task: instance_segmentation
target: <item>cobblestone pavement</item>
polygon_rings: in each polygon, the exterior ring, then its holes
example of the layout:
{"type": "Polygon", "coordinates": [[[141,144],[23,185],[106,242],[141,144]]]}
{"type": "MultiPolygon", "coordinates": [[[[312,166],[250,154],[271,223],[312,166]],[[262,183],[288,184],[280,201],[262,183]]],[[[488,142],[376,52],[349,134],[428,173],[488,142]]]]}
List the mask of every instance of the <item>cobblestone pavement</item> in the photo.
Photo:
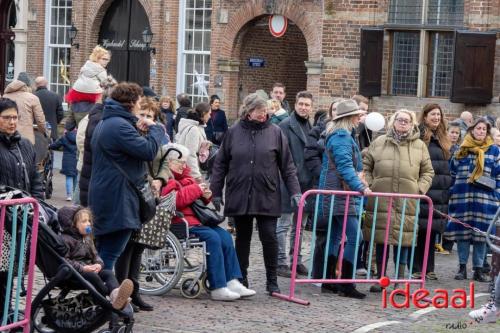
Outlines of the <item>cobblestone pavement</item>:
{"type": "MultiPolygon", "coordinates": [[[[186,299],[181,296],[178,288],[163,296],[144,297],[155,306],[155,311],[137,313],[134,332],[252,332],[357,332],[401,332],[500,332],[500,324],[472,324],[467,315],[470,309],[439,309],[420,315],[414,307],[402,310],[390,308],[382,309],[381,304],[382,295],[368,292],[369,285],[358,284],[358,289],[368,294],[366,300],[355,300],[328,294],[321,294],[320,288],[312,285],[299,285],[295,296],[311,301],[309,306],[300,305],[269,297],[265,292],[265,273],[263,267],[262,251],[258,238],[254,232],[249,277],[251,286],[259,293],[254,298],[228,303],[211,301],[208,294],[204,292],[196,299],[186,299]],[[387,321],[396,321],[397,323],[370,330],[363,326],[387,321]]],[[[456,288],[468,288],[470,280],[458,281],[453,279],[457,264],[456,251],[451,255],[436,255],[436,269],[439,281],[428,281],[427,289],[444,288],[450,292],[456,288]]],[[[58,206],[64,205],[64,177],[55,171],[55,194],[51,202],[58,206]]],[[[488,286],[484,283],[476,283],[475,287],[476,301],[476,309],[488,299],[487,292],[488,286]]],[[[283,293],[288,293],[289,279],[279,278],[279,283],[283,293]]],[[[43,283],[43,279],[37,277],[37,285],[43,283]]],[[[307,231],[305,235],[307,245],[310,235],[307,231]]],[[[308,258],[307,249],[304,258],[308,258]]]]}

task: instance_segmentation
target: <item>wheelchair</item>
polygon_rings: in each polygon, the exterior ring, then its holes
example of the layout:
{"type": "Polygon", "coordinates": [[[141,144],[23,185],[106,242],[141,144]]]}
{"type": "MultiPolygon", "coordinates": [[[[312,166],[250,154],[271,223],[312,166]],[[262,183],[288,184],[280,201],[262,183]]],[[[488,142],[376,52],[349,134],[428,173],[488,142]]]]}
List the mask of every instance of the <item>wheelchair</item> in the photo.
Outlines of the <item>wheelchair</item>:
{"type": "Polygon", "coordinates": [[[206,244],[193,235],[189,233],[189,226],[187,221],[183,217],[178,211],[177,216],[182,218],[182,223],[170,224],[170,229],[166,235],[166,244],[164,248],[158,250],[146,249],[143,254],[141,260],[140,283],[140,291],[142,294],[159,296],[165,294],[177,286],[180,280],[179,288],[182,296],[188,298],[197,298],[201,293],[204,288],[208,293],[210,289],[207,277],[206,244]]]}

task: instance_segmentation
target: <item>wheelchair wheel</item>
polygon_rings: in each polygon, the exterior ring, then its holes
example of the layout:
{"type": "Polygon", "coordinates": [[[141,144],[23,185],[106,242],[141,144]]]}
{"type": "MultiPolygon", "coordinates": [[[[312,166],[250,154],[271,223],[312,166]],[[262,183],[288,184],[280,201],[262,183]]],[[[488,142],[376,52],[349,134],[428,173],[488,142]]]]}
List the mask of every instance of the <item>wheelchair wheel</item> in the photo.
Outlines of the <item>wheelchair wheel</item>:
{"type": "Polygon", "coordinates": [[[203,278],[201,279],[202,283],[203,286],[206,291],[209,292],[211,291],[209,282],[207,274],[204,274],[203,278]]]}
{"type": "Polygon", "coordinates": [[[198,280],[195,281],[193,278],[187,278],[182,281],[180,290],[182,295],[183,296],[191,299],[196,298],[201,294],[201,290],[202,290],[200,281],[198,280]]]}
{"type": "Polygon", "coordinates": [[[141,259],[140,292],[147,295],[162,295],[174,288],[182,277],[184,266],[184,252],[182,246],[174,234],[169,231],[166,236],[166,243],[165,247],[159,250],[154,250],[146,249],[143,254],[141,259]]]}

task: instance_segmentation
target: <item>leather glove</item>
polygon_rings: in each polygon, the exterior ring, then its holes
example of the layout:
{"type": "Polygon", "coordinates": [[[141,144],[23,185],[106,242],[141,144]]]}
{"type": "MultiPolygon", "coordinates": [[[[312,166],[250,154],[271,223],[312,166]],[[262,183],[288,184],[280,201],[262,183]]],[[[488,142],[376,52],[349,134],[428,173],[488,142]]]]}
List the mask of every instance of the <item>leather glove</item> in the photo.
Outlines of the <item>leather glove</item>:
{"type": "MultiPolygon", "coordinates": [[[[291,204],[293,209],[298,209],[300,201],[302,195],[301,193],[297,193],[299,194],[292,195],[291,200],[291,204]]],[[[304,200],[304,207],[306,207],[306,203],[304,200]]]]}
{"type": "Polygon", "coordinates": [[[221,197],[213,197],[212,199],[212,203],[217,211],[220,211],[221,207],[221,204],[223,207],[224,203],[225,202],[223,202],[221,197]]]}

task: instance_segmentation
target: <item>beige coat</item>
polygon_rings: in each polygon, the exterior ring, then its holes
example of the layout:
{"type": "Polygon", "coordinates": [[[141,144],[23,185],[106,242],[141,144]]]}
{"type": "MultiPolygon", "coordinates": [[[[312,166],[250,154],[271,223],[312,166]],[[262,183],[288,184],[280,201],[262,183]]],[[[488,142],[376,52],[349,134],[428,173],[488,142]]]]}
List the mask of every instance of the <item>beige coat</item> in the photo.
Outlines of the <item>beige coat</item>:
{"type": "Polygon", "coordinates": [[[4,98],[8,98],[16,102],[19,112],[19,119],[17,129],[21,135],[21,136],[27,138],[33,145],[35,142],[33,124],[38,125],[38,131],[45,133],[46,129],[45,124],[45,117],[40,102],[39,98],[35,95],[29,92],[28,88],[24,82],[18,80],[14,80],[6,87],[5,91],[4,98]]]}
{"type": "MultiPolygon", "coordinates": [[[[420,134],[416,126],[411,136],[398,145],[391,132],[378,138],[369,146],[368,151],[363,160],[365,176],[370,188],[374,192],[383,192],[407,194],[419,194],[426,193],[431,185],[434,174],[428,150],[424,142],[419,139],[420,134]]],[[[399,244],[399,234],[402,223],[403,231],[401,242],[401,246],[411,246],[414,228],[418,228],[418,218],[415,220],[416,208],[416,200],[407,199],[406,204],[404,221],[402,222],[402,213],[404,204],[404,199],[394,199],[391,216],[389,234],[389,243],[395,245],[399,244]]],[[[377,211],[374,240],[376,244],[384,244],[385,235],[388,213],[389,200],[385,198],[379,198],[377,211]]],[[[370,240],[375,204],[375,199],[370,199],[367,204],[366,221],[363,231],[365,240],[370,240]]]]}

